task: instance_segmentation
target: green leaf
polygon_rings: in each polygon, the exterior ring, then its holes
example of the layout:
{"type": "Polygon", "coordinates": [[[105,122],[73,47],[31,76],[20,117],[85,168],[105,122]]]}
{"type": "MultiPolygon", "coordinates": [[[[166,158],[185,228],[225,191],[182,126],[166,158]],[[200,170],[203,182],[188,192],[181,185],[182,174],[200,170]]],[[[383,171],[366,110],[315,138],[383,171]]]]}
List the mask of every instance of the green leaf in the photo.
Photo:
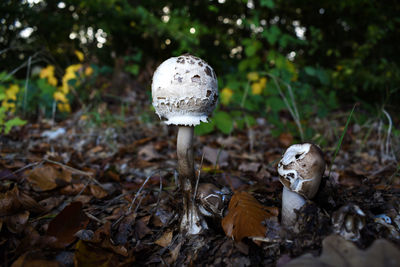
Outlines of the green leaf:
{"type": "Polygon", "coordinates": [[[222,132],[226,134],[230,134],[232,132],[233,128],[233,120],[232,118],[227,112],[219,111],[220,112],[216,112],[213,118],[215,124],[218,129],[222,132]]]}
{"type": "Polygon", "coordinates": [[[7,134],[11,131],[12,127],[25,125],[27,121],[21,119],[17,117],[7,121],[4,125],[5,125],[4,132],[6,134],[7,134]]]}
{"type": "Polygon", "coordinates": [[[272,25],[269,29],[265,30],[262,35],[266,38],[271,45],[274,45],[278,39],[278,38],[281,33],[280,29],[275,25],[272,25]]]}
{"type": "Polygon", "coordinates": [[[137,64],[131,64],[133,65],[129,65],[125,67],[125,70],[130,73],[134,75],[134,76],[138,75],[140,68],[141,67],[137,64]]]}
{"type": "Polygon", "coordinates": [[[282,99],[279,97],[271,96],[273,97],[269,97],[266,101],[266,103],[271,109],[271,110],[276,112],[282,110],[286,108],[286,106],[282,99]]]}
{"type": "Polygon", "coordinates": [[[274,8],[275,5],[273,1],[271,0],[261,0],[260,3],[261,6],[270,8],[270,9],[274,8]]]}
{"type": "Polygon", "coordinates": [[[195,126],[194,133],[197,135],[203,135],[211,133],[214,129],[214,122],[212,119],[211,121],[207,123],[203,122],[200,123],[200,125],[195,126]]]}
{"type": "Polygon", "coordinates": [[[309,66],[305,67],[304,69],[306,73],[307,74],[311,76],[316,76],[317,72],[318,71],[314,68],[309,66]]]}

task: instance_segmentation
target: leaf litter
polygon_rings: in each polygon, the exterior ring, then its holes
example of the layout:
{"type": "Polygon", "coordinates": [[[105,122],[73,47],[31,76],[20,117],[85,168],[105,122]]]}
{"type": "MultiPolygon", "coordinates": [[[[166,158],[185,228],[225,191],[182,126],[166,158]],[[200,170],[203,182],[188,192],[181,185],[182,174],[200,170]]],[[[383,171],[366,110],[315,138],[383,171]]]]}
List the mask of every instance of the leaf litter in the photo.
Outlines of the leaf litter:
{"type": "MultiPolygon", "coordinates": [[[[217,133],[195,139],[195,163],[200,164],[204,149],[207,154],[206,161],[212,167],[202,166],[200,182],[213,184],[220,188],[227,187],[233,191],[224,219],[207,219],[209,230],[197,236],[185,237],[179,233],[179,225],[181,198],[176,182],[176,167],[175,142],[176,130],[157,123],[151,125],[142,123],[139,116],[134,116],[122,126],[95,126],[71,119],[54,128],[45,121],[25,127],[23,131],[13,130],[12,136],[5,136],[0,155],[0,253],[4,266],[65,266],[180,265],[218,265],[243,266],[258,265],[273,266],[287,264],[294,266],[319,266],[345,262],[350,257],[349,266],[363,266],[368,259],[379,267],[389,259],[399,262],[400,200],[400,179],[398,163],[390,160],[377,137],[379,132],[373,130],[367,138],[357,125],[350,125],[334,163],[332,159],[337,138],[321,131],[326,143],[322,148],[326,153],[325,158],[332,167],[331,175],[326,174],[316,197],[298,211],[299,234],[295,234],[281,226],[279,213],[282,189],[276,170],[276,164],[282,153],[295,139],[290,133],[283,133],[276,140],[266,124],[252,126],[250,135],[244,130],[237,130],[234,135],[227,137],[217,133]],[[356,226],[361,219],[344,207],[349,203],[356,205],[364,212],[363,226],[354,236],[360,237],[351,242],[337,235],[331,235],[334,231],[332,215],[341,210],[346,211],[337,231],[338,234],[346,230],[346,221],[353,221],[356,226]],[[46,131],[54,132],[61,127],[66,130],[66,134],[58,136],[55,141],[41,135],[46,131]]],[[[139,107],[133,107],[131,113],[138,112],[139,107]]],[[[319,125],[329,125],[328,121],[321,121],[319,125]]],[[[344,119],[337,124],[344,125],[344,119]]]]}

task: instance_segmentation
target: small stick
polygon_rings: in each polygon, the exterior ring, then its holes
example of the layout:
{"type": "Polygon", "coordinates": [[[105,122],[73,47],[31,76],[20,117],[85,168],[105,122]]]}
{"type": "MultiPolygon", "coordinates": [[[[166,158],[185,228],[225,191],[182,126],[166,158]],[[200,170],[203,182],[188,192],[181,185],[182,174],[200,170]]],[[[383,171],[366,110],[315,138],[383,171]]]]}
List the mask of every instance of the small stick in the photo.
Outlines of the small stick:
{"type": "Polygon", "coordinates": [[[153,171],[146,179],[143,183],[142,185],[136,193],[134,199],[133,199],[127,212],[128,215],[131,212],[132,208],[133,205],[139,195],[148,181],[152,176],[154,173],[153,171]]]}

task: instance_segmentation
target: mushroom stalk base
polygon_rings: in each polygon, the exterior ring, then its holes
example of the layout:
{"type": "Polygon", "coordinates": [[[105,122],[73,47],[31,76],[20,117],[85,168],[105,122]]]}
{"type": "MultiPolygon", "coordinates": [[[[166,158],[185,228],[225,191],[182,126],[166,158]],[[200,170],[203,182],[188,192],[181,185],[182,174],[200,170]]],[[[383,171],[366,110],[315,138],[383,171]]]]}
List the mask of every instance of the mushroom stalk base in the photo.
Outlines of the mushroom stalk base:
{"type": "Polygon", "coordinates": [[[294,228],[296,221],[297,215],[294,210],[299,210],[306,202],[306,200],[300,195],[296,193],[291,191],[285,187],[283,188],[282,199],[282,224],[287,227],[290,228],[296,232],[298,231],[294,228]]]}
{"type": "Polygon", "coordinates": [[[189,234],[198,234],[203,229],[207,227],[205,222],[198,210],[193,200],[193,194],[196,182],[194,167],[193,146],[193,141],[194,127],[186,126],[180,126],[178,131],[177,142],[178,171],[179,175],[179,181],[183,196],[183,215],[181,223],[181,230],[189,234]]]}

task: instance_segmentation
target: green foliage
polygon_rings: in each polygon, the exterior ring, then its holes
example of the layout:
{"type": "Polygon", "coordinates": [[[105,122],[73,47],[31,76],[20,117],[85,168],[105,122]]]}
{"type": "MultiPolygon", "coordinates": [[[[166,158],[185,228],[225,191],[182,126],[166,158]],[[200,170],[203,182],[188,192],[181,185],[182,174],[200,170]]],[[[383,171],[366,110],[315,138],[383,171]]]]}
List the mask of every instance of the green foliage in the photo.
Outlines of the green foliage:
{"type": "Polygon", "coordinates": [[[23,120],[18,117],[7,119],[7,115],[6,111],[4,107],[0,107],[0,133],[3,134],[9,134],[9,133],[13,127],[17,126],[21,126],[25,125],[27,121],[25,120],[23,120]]]}
{"type": "MultiPolygon", "coordinates": [[[[400,57],[397,46],[400,34],[400,4],[395,1],[384,2],[348,1],[326,1],[311,4],[300,0],[287,1],[265,0],[256,1],[236,0],[222,2],[218,1],[159,1],[151,0],[138,3],[126,0],[113,0],[87,1],[65,0],[65,8],[58,7],[58,2],[43,0],[37,4],[27,1],[1,1],[0,6],[0,15],[3,19],[0,29],[0,44],[7,49],[2,51],[0,65],[20,81],[26,80],[28,60],[40,65],[52,61],[59,71],[56,76],[61,77],[64,68],[75,60],[74,51],[78,48],[88,55],[96,74],[107,77],[114,72],[126,71],[146,85],[150,85],[151,73],[159,63],[169,57],[189,52],[205,59],[216,70],[221,91],[225,90],[225,96],[210,123],[196,127],[196,133],[205,134],[215,130],[228,135],[236,129],[248,127],[258,117],[264,117],[274,126],[273,135],[286,130],[296,134],[297,138],[309,139],[316,136],[308,126],[308,120],[316,116],[323,117],[339,106],[339,100],[353,103],[355,99],[395,108],[400,99],[398,92],[400,81],[400,57]],[[29,38],[20,38],[21,30],[30,27],[34,30],[29,38]],[[251,73],[257,73],[259,79],[253,80],[246,76],[251,73]],[[281,120],[282,116],[289,119],[281,120]]],[[[30,113],[38,102],[47,116],[52,112],[54,102],[50,101],[54,88],[42,81],[33,79],[28,83],[25,107],[30,113]]],[[[72,104],[77,94],[85,102],[92,101],[93,89],[101,93],[101,88],[95,88],[93,80],[79,83],[79,78],[68,82],[77,90],[75,95],[69,92],[68,99],[72,104]]],[[[6,78],[0,74],[0,81],[6,78]]]]}

